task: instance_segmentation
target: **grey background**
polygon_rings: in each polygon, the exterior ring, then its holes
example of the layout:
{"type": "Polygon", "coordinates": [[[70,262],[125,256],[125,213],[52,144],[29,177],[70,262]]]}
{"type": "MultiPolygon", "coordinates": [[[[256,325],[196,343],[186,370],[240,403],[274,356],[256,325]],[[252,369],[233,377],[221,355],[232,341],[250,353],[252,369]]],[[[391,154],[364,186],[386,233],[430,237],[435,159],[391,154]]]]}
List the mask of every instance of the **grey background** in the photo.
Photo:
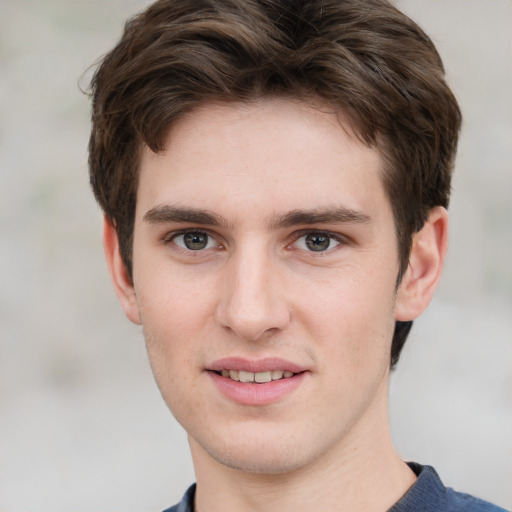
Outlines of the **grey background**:
{"type": "MultiPolygon", "coordinates": [[[[126,321],[112,292],[103,259],[100,238],[101,216],[88,189],[86,162],[89,103],[77,85],[84,71],[118,39],[125,18],[148,2],[138,0],[0,0],[0,512],[44,512],[157,511],[177,501],[194,477],[184,434],[166,409],[153,382],[139,329],[126,321]]],[[[417,324],[391,383],[391,415],[393,435],[403,457],[436,466],[446,483],[512,509],[512,250],[511,207],[512,175],[512,2],[508,0],[401,0],[397,4],[418,21],[434,39],[444,59],[449,79],[466,115],[451,204],[451,244],[443,282],[429,310],[417,324]]]]}

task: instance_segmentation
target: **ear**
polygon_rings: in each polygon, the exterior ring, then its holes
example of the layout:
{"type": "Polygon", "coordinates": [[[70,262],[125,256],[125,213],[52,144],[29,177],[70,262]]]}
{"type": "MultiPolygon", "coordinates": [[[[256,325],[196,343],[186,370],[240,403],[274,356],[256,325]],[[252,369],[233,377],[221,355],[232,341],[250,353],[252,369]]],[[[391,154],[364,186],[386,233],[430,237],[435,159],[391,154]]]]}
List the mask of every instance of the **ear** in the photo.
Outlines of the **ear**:
{"type": "Polygon", "coordinates": [[[432,298],[440,279],[448,244],[448,215],[444,207],[435,207],[430,211],[428,219],[420,231],[413,235],[412,247],[408,266],[398,290],[395,308],[395,318],[399,321],[407,321],[415,319],[426,309],[432,298]]]}
{"type": "Polygon", "coordinates": [[[134,323],[141,325],[139,309],[137,304],[135,290],[131,278],[121,257],[119,241],[117,231],[111,221],[105,215],[103,223],[103,245],[107,264],[116,294],[127,317],[134,323]]]}

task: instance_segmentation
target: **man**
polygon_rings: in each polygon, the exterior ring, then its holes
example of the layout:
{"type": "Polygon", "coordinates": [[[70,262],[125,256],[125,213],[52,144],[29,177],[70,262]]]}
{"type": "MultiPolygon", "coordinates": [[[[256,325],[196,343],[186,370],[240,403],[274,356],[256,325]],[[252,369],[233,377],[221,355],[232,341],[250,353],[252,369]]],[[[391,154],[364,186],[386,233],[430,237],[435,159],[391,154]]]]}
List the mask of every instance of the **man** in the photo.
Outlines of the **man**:
{"type": "Polygon", "coordinates": [[[151,366],[164,400],[187,432],[197,480],[174,510],[182,512],[343,510],[358,511],[468,511],[501,510],[495,506],[445,488],[432,468],[402,461],[391,443],[388,418],[389,369],[396,363],[412,323],[426,308],[438,284],[446,251],[450,181],[460,122],[458,104],[444,81],[442,63],[430,39],[415,24],[386,1],[160,0],[129,22],[120,42],[103,60],[93,80],[93,124],[90,142],[90,168],[93,190],[105,214],[104,247],[115,290],[129,320],[143,326],[151,366]]]}

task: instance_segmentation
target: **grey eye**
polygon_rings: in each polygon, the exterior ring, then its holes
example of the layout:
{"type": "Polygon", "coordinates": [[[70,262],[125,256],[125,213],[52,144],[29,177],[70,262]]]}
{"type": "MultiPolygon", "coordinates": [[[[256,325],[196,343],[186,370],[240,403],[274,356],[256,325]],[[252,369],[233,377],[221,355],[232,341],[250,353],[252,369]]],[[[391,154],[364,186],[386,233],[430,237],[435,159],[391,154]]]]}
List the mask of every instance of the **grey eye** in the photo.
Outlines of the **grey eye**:
{"type": "Polygon", "coordinates": [[[320,251],[324,251],[330,248],[332,238],[324,234],[317,233],[313,233],[305,236],[305,245],[309,250],[318,252],[320,251]]]}
{"type": "Polygon", "coordinates": [[[336,235],[323,232],[310,232],[301,236],[293,243],[293,247],[300,250],[311,252],[326,252],[333,249],[341,243],[336,235]]]}
{"type": "Polygon", "coordinates": [[[183,240],[186,247],[191,250],[199,250],[203,249],[207,246],[208,242],[208,236],[204,233],[185,233],[183,240]]]}
{"type": "Polygon", "coordinates": [[[210,248],[215,246],[215,242],[208,234],[204,232],[195,231],[193,232],[188,232],[183,234],[175,235],[173,238],[173,242],[178,246],[185,249],[193,251],[197,251],[210,248]]]}

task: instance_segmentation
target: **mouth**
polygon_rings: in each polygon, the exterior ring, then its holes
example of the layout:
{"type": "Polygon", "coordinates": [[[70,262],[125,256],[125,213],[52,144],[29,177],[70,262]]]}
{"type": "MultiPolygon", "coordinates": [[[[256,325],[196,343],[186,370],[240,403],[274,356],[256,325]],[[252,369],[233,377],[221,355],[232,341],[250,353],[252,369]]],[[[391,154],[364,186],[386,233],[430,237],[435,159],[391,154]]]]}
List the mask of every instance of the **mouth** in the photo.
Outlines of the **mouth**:
{"type": "Polygon", "coordinates": [[[279,357],[261,357],[256,359],[234,356],[228,356],[215,361],[209,364],[206,369],[214,385],[223,397],[237,404],[247,406],[264,406],[283,400],[292,395],[308,380],[309,368],[299,363],[279,357]]]}
{"type": "Polygon", "coordinates": [[[248,406],[265,406],[283,400],[290,396],[307,381],[309,371],[303,367],[281,359],[266,358],[266,360],[250,361],[237,358],[227,358],[214,364],[206,372],[216,388],[224,398],[239,405],[248,406]]]}
{"type": "Polygon", "coordinates": [[[288,370],[274,370],[255,372],[232,369],[224,369],[214,373],[228,379],[238,382],[262,384],[280,380],[292,378],[292,377],[298,374],[288,370]]]}

